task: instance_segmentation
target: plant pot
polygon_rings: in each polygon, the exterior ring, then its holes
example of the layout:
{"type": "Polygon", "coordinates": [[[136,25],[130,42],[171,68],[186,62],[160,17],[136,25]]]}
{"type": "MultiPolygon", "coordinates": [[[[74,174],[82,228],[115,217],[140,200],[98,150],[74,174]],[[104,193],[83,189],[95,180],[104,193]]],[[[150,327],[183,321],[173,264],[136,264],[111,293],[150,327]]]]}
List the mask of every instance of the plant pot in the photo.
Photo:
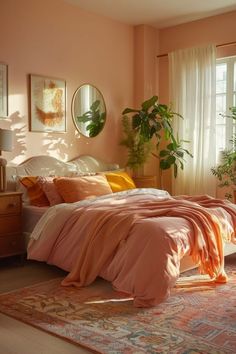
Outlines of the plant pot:
{"type": "Polygon", "coordinates": [[[150,176],[133,176],[133,179],[135,184],[137,188],[157,188],[157,180],[156,176],[152,175],[148,175],[150,176]]]}

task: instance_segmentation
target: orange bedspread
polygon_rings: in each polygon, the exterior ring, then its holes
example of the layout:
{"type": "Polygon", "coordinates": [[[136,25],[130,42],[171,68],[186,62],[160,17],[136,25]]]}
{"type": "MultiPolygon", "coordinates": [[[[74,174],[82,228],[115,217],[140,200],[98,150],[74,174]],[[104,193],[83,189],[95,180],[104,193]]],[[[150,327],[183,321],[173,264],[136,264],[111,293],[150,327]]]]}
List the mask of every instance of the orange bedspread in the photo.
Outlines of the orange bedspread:
{"type": "Polygon", "coordinates": [[[44,260],[63,268],[63,254],[69,253],[65,249],[70,249],[73,260],[68,276],[63,280],[62,285],[67,286],[73,285],[78,287],[85,286],[93,282],[99,275],[112,282],[116,289],[128,293],[134,297],[134,305],[143,307],[156,305],[165,299],[174,285],[179,274],[179,260],[188,251],[199,265],[202,272],[208,274],[218,282],[225,282],[227,278],[224,269],[223,239],[230,241],[234,239],[234,230],[236,230],[236,210],[234,205],[228,202],[211,198],[207,196],[190,197],[184,196],[159,200],[143,195],[132,195],[117,199],[110,198],[87,206],[73,208],[67,219],[58,230],[58,226],[45,228],[42,240],[32,241],[29,248],[29,258],[44,260]],[[71,247],[71,238],[78,239],[78,249],[76,253],[71,247]],[[48,242],[49,237],[55,241],[48,242]],[[43,253],[48,254],[45,259],[43,253]]]}

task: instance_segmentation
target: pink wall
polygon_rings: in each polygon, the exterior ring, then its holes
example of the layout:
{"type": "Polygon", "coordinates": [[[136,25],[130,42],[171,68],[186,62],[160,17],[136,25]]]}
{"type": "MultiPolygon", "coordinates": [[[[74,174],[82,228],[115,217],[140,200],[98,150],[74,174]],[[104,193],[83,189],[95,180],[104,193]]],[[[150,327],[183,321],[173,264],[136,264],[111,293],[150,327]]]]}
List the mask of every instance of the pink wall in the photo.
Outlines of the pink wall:
{"type": "MultiPolygon", "coordinates": [[[[236,11],[188,23],[165,29],[159,31],[160,49],[158,54],[162,54],[181,49],[212,43],[219,45],[230,42],[236,41],[235,31],[236,17],[236,11]]],[[[159,92],[160,100],[163,102],[169,103],[169,86],[168,63],[168,57],[164,57],[157,60],[159,64],[159,92]]],[[[236,55],[236,45],[228,47],[222,47],[217,49],[217,53],[218,57],[222,57],[230,55],[236,55]]],[[[164,176],[164,187],[170,191],[171,191],[171,176],[169,170],[164,176]]]]}
{"type": "Polygon", "coordinates": [[[156,56],[158,42],[156,38],[158,32],[155,28],[148,26],[144,25],[134,26],[134,103],[136,108],[140,107],[140,104],[145,100],[156,94],[157,88],[156,71],[157,67],[156,56]]]}
{"type": "MultiPolygon", "coordinates": [[[[158,50],[158,30],[152,27],[144,25],[134,26],[134,104],[133,108],[140,108],[142,102],[150,98],[158,93],[158,82],[157,78],[158,73],[158,69],[156,57],[156,54],[158,50]]],[[[156,159],[150,156],[149,160],[141,170],[143,170],[139,173],[147,175],[157,175],[157,163],[156,159]]]]}
{"type": "Polygon", "coordinates": [[[1,29],[0,33],[1,43],[0,61],[8,64],[9,72],[9,120],[0,120],[0,128],[10,128],[15,130],[15,151],[3,154],[8,160],[14,162],[20,162],[33,155],[45,154],[54,156],[64,160],[68,160],[81,154],[91,154],[108,162],[124,163],[124,148],[119,146],[121,130],[121,113],[124,108],[133,104],[133,27],[81,10],[77,7],[60,0],[42,0],[38,1],[26,0],[9,0],[0,2],[0,17],[1,29]],[[43,133],[29,132],[28,126],[29,113],[28,104],[29,100],[28,79],[28,74],[34,74],[65,79],[67,87],[67,133],[43,133]],[[71,101],[74,91],[84,83],[90,83],[96,86],[103,94],[107,109],[107,122],[101,134],[94,138],[86,138],[82,136],[75,130],[71,115],[71,101]]]}

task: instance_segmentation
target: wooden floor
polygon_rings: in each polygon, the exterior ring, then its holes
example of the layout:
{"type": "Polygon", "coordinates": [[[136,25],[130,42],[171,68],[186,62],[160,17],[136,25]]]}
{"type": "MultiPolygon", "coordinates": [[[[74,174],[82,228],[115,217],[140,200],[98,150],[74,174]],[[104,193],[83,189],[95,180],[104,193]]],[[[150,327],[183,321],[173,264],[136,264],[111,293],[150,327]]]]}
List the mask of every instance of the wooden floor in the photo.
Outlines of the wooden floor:
{"type": "MultiPolygon", "coordinates": [[[[76,354],[91,353],[91,352],[52,335],[4,315],[0,313],[0,354],[76,354]]],[[[20,288],[65,275],[66,273],[55,267],[49,266],[43,263],[30,261],[25,261],[23,265],[20,263],[18,258],[10,258],[8,259],[0,259],[0,293],[11,291],[20,288]]]]}

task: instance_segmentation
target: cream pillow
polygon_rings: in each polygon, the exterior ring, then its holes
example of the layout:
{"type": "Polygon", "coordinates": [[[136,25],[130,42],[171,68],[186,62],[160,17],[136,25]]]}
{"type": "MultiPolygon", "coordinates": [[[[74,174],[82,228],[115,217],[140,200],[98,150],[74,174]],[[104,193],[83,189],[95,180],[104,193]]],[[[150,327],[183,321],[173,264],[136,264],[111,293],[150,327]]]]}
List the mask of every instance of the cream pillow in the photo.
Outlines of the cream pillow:
{"type": "Polygon", "coordinates": [[[63,199],[67,203],[72,203],[81,200],[92,198],[103,195],[109,194],[113,193],[105,176],[99,175],[94,176],[87,176],[70,178],[68,177],[62,177],[54,178],[53,182],[56,186],[57,190],[63,199]]]}

